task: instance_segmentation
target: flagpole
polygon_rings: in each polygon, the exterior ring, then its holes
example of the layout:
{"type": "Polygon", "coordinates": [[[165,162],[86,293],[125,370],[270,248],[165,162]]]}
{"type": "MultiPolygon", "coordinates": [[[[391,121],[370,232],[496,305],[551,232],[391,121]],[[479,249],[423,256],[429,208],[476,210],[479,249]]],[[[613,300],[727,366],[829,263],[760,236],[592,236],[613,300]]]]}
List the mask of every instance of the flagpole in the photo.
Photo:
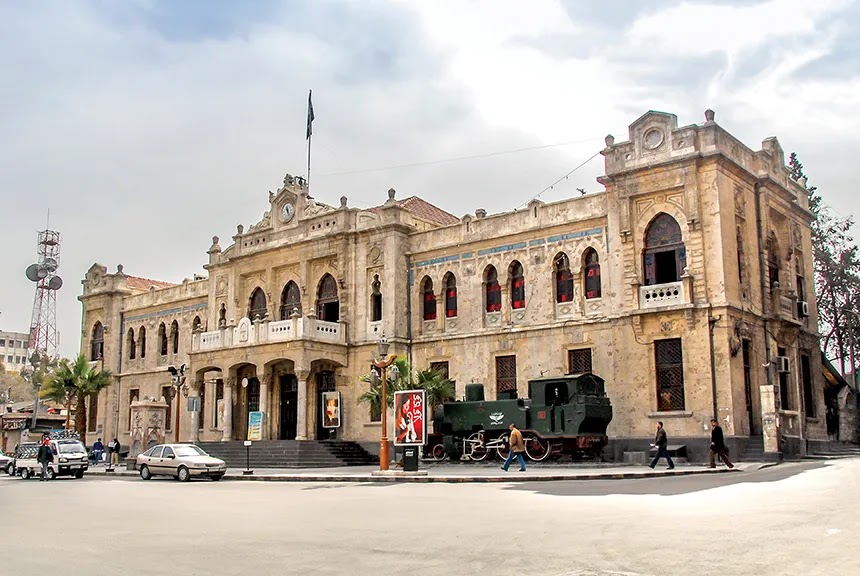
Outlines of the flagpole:
{"type": "Polygon", "coordinates": [[[314,115],[312,101],[312,90],[309,90],[308,102],[307,121],[306,135],[307,143],[307,177],[306,181],[309,193],[311,174],[311,158],[312,132],[312,123],[314,119],[314,115]]]}
{"type": "Polygon", "coordinates": [[[311,176],[311,147],[312,135],[308,137],[307,156],[307,186],[309,191],[310,182],[311,176]]]}

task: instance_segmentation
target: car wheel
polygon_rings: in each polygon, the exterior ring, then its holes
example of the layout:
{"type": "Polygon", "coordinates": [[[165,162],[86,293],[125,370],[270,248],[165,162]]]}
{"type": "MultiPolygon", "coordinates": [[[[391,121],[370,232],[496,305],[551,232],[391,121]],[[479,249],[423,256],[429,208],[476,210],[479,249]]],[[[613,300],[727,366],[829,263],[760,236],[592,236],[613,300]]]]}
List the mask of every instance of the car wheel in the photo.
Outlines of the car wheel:
{"type": "Polygon", "coordinates": [[[25,469],[27,468],[21,470],[21,478],[25,480],[29,479],[30,475],[30,473],[29,469],[25,469]]]}
{"type": "Polygon", "coordinates": [[[211,477],[213,481],[219,481],[222,479],[224,475],[222,474],[218,474],[211,477]]]}
{"type": "Polygon", "coordinates": [[[6,473],[11,476],[15,476],[15,469],[14,464],[10,462],[7,466],[6,469],[6,473]]]}
{"type": "Polygon", "coordinates": [[[49,480],[53,480],[55,479],[57,475],[53,468],[49,467],[48,466],[46,474],[46,478],[49,480]]]}
{"type": "Polygon", "coordinates": [[[78,470],[74,473],[74,477],[75,479],[79,479],[83,478],[84,475],[84,471],[82,470],[78,470]]]}
{"type": "Polygon", "coordinates": [[[178,470],[177,476],[178,480],[184,482],[188,482],[191,477],[189,470],[184,466],[180,466],[178,470]]]}
{"type": "Polygon", "coordinates": [[[147,465],[142,465],[140,471],[140,477],[144,480],[149,480],[153,477],[147,465]]]}

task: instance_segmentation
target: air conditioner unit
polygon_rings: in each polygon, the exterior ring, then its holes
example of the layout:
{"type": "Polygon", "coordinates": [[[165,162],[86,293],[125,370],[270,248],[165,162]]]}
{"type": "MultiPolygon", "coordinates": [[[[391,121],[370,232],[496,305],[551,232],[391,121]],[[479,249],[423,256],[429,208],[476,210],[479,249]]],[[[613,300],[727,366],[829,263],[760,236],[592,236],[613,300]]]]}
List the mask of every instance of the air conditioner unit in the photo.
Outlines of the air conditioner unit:
{"type": "Polygon", "coordinates": [[[800,317],[804,318],[809,316],[809,307],[808,302],[804,301],[798,301],[798,313],[800,317]]]}
{"type": "Polygon", "coordinates": [[[776,365],[777,371],[781,373],[785,373],[790,372],[790,366],[788,357],[781,356],[777,356],[774,361],[776,365]]]}

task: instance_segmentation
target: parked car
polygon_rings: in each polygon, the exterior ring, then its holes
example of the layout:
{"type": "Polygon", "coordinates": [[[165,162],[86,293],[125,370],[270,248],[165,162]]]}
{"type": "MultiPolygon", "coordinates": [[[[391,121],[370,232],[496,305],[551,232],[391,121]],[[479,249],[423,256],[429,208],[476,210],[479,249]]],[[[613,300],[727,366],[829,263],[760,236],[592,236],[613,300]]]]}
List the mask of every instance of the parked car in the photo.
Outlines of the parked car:
{"type": "Polygon", "coordinates": [[[36,442],[26,442],[17,445],[12,460],[11,465],[6,468],[7,474],[14,476],[19,474],[20,470],[17,469],[16,462],[20,459],[25,458],[30,450],[37,450],[38,446],[36,442]]]}
{"type": "MultiPolygon", "coordinates": [[[[53,460],[47,468],[47,479],[53,479],[59,476],[69,475],[77,479],[81,479],[89,466],[87,450],[79,440],[71,438],[50,440],[49,445],[53,455],[53,460]]],[[[37,461],[38,445],[34,445],[23,452],[21,457],[16,459],[15,466],[23,480],[41,474],[41,464],[37,461]]]]}
{"type": "Polygon", "coordinates": [[[4,471],[8,474],[12,476],[14,468],[14,457],[10,455],[6,455],[1,449],[0,451],[0,471],[4,471]]]}
{"type": "Polygon", "coordinates": [[[209,456],[205,451],[193,444],[165,444],[156,446],[137,456],[136,467],[140,472],[141,479],[147,480],[157,475],[165,475],[172,476],[181,481],[188,481],[193,477],[208,477],[215,481],[220,480],[226,472],[227,466],[223,460],[209,456]]]}

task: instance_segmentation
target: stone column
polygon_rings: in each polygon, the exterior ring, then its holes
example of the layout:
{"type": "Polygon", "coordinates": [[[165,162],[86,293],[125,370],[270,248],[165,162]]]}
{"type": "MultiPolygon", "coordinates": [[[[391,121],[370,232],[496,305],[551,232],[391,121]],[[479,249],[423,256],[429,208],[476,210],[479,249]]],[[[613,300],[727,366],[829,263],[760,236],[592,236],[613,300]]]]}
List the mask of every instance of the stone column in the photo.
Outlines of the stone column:
{"type": "MultiPolygon", "coordinates": [[[[199,440],[199,426],[201,415],[198,409],[191,412],[191,442],[196,444],[199,440]]],[[[196,380],[192,386],[192,397],[199,398],[201,388],[206,384],[201,380],[196,380]]]]}
{"type": "Polygon", "coordinates": [[[307,394],[309,382],[310,372],[306,370],[296,372],[298,390],[297,391],[297,440],[308,440],[307,429],[307,394]]]}
{"type": "Polygon", "coordinates": [[[233,390],[235,382],[235,378],[231,377],[224,380],[224,418],[223,425],[222,442],[232,441],[233,407],[233,390]]]}
{"type": "Polygon", "coordinates": [[[265,370],[260,381],[260,398],[259,409],[263,414],[262,440],[268,440],[268,433],[269,417],[268,404],[269,382],[272,377],[271,372],[265,370]]]}

